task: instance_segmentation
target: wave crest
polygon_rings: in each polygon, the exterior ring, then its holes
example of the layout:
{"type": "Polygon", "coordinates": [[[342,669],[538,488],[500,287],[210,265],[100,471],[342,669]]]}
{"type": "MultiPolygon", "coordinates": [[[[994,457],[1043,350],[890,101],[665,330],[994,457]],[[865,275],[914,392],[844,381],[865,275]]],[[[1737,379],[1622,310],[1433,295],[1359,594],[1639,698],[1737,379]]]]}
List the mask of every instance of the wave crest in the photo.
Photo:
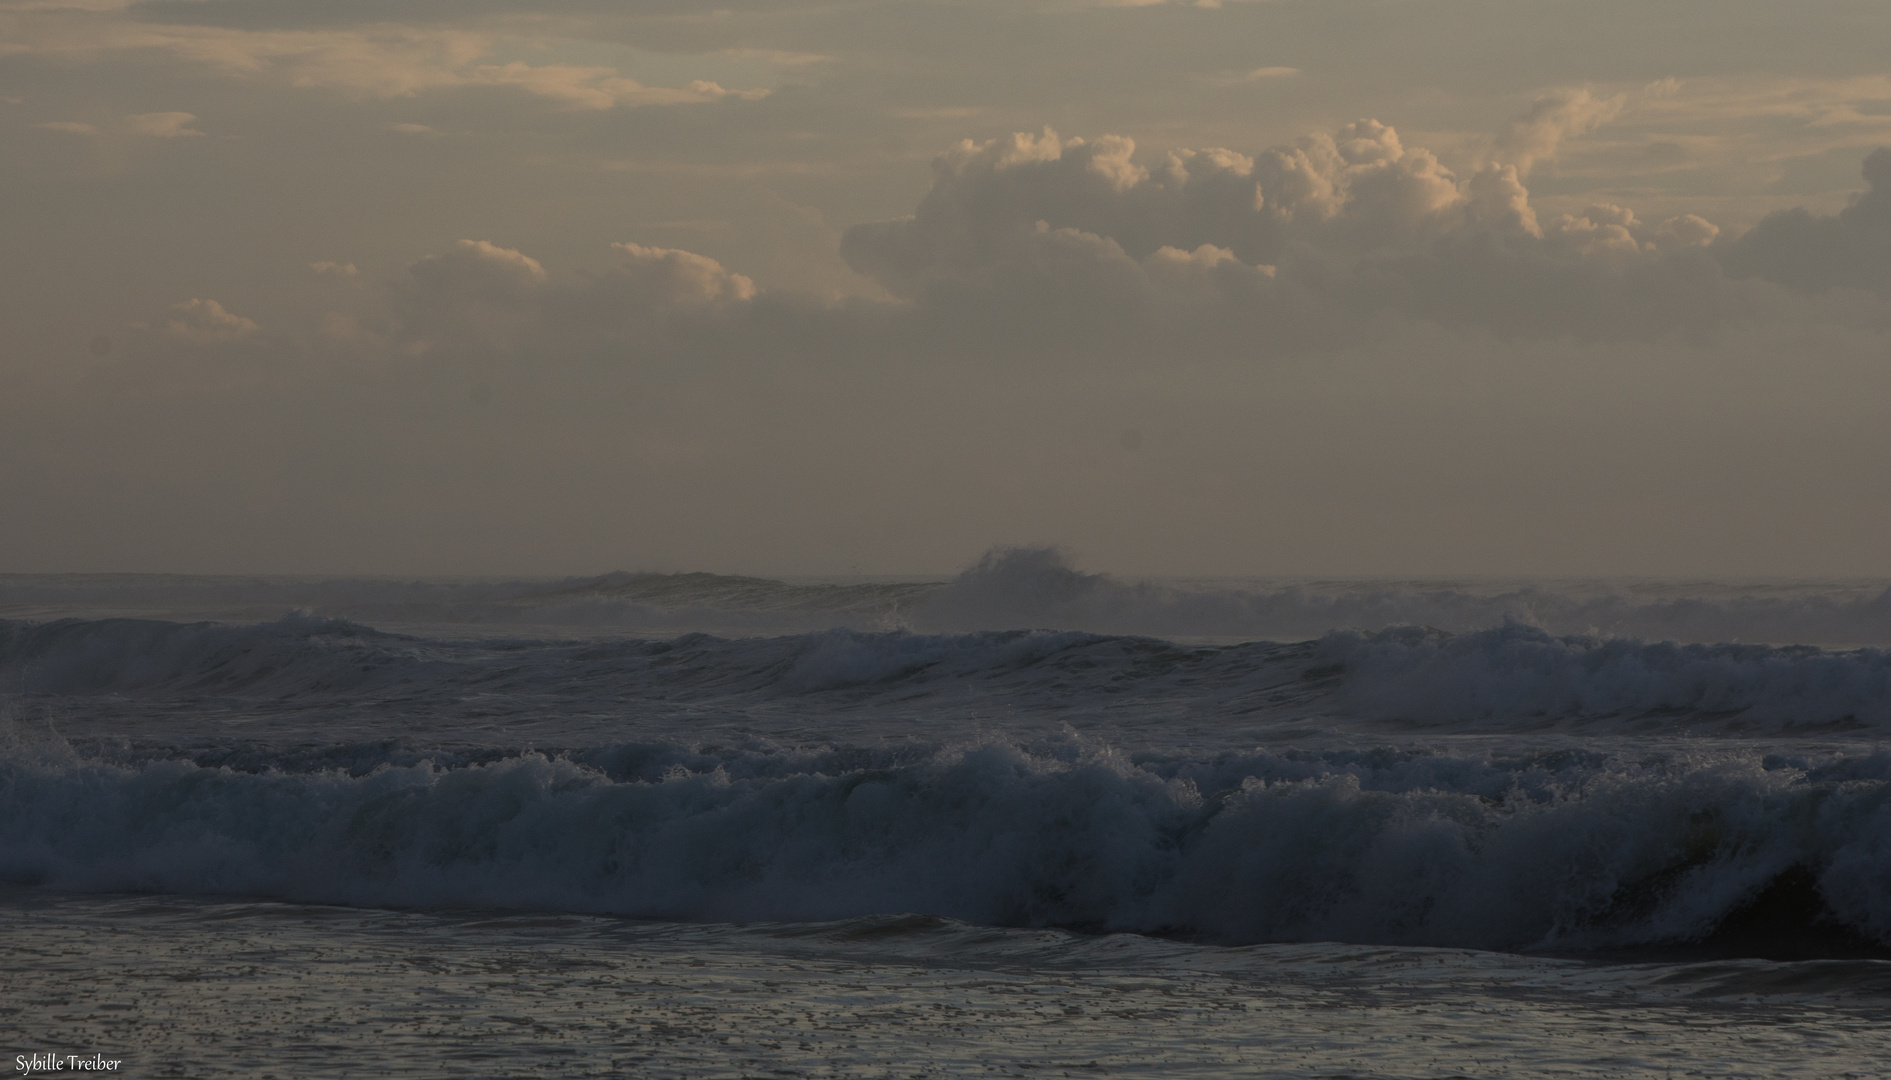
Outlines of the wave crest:
{"type": "Polygon", "coordinates": [[[1220,942],[1319,940],[1509,948],[1601,948],[1703,939],[1787,875],[1803,875],[1823,906],[1817,915],[1864,939],[1891,942],[1891,765],[1853,760],[1876,779],[1818,780],[1806,766],[1738,759],[1601,762],[1574,757],[1508,760],[1352,753],[1257,755],[1226,761],[1134,760],[1100,749],[1050,756],[1003,743],[849,767],[734,751],[704,756],[677,747],[661,775],[613,776],[606,754],[588,761],[526,753],[476,765],[388,764],[365,774],[244,772],[174,760],[131,767],[11,753],[0,764],[0,875],[59,888],[231,893],[390,906],[503,906],[713,920],[807,920],[913,910],[980,923],[1180,933],[1220,942]]]}

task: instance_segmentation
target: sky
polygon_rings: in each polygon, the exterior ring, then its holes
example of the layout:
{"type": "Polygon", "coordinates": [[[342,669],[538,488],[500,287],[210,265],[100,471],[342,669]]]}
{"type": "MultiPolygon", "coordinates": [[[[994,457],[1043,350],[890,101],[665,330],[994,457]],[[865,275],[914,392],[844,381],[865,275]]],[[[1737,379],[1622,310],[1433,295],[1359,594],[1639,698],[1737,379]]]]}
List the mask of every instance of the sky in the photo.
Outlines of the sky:
{"type": "Polygon", "coordinates": [[[815,575],[947,573],[999,545],[1060,545],[1088,569],[1155,575],[1891,577],[1891,67],[1891,6],[1879,1],[1268,0],[1214,3],[558,0],[0,0],[0,571],[510,575],[646,570],[815,575]]]}

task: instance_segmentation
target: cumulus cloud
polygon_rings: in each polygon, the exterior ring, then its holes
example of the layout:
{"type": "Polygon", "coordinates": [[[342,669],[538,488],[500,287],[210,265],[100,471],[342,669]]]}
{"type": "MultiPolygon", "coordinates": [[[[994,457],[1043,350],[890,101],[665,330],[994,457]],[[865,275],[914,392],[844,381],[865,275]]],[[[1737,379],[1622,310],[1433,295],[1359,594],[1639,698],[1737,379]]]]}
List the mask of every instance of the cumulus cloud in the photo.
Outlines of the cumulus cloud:
{"type": "Polygon", "coordinates": [[[258,324],[248,318],[231,313],[215,300],[193,298],[173,308],[175,314],[163,325],[163,332],[171,337],[198,344],[224,343],[238,340],[253,334],[259,329],[258,324]]]}
{"type": "Polygon", "coordinates": [[[488,241],[462,239],[450,251],[421,258],[409,267],[407,278],[395,287],[395,312],[410,342],[420,348],[444,341],[468,342],[508,334],[535,317],[537,296],[549,279],[541,263],[517,250],[501,247],[488,241]]]}
{"type": "MultiPolygon", "coordinates": [[[[1251,155],[1219,147],[1141,156],[1125,137],[1063,138],[1050,130],[955,146],[935,162],[932,185],[909,218],[856,225],[842,237],[843,256],[897,299],[838,303],[757,288],[752,279],[698,252],[628,241],[610,245],[607,267],[556,274],[524,251],[470,238],[415,262],[385,291],[386,309],[353,314],[329,339],[406,350],[614,350],[621,356],[783,356],[786,341],[810,354],[963,357],[1126,363],[1163,355],[1215,355],[1263,360],[1358,348],[1420,323],[1521,339],[1661,340],[1680,333],[1693,340],[1753,321],[1882,323],[1876,307],[1820,306],[1802,292],[1745,276],[1798,285],[1780,251],[1789,242],[1847,254],[1849,282],[1886,275],[1867,226],[1882,209],[1885,154],[1870,159],[1871,190],[1835,219],[1788,213],[1730,245],[1712,222],[1691,214],[1645,220],[1630,207],[1601,201],[1572,212],[1538,216],[1516,165],[1487,165],[1462,178],[1381,122],[1365,120],[1251,155]],[[1764,273],[1741,267],[1764,252],[1764,273]]],[[[318,273],[346,274],[345,264],[315,264],[318,273]]]]}
{"type": "Polygon", "coordinates": [[[1655,232],[1659,240],[1682,246],[1706,246],[1712,243],[1721,231],[1718,226],[1695,214],[1683,214],[1664,220],[1655,232]]]}
{"type": "MultiPolygon", "coordinates": [[[[1489,163],[1462,177],[1381,121],[1367,120],[1251,154],[1214,147],[1142,156],[1127,137],[1065,138],[1050,130],[957,145],[934,161],[932,184],[910,217],[855,226],[842,236],[842,255],[896,299],[831,303],[787,292],[766,295],[746,276],[698,252],[626,241],[611,245],[608,267],[554,275],[524,251],[474,239],[414,262],[388,292],[385,311],[361,313],[331,338],[407,349],[608,348],[630,355],[781,355],[784,327],[805,348],[852,356],[871,341],[891,355],[1076,358],[1115,363],[1162,354],[1278,357],[1355,348],[1420,323],[1525,339],[1659,340],[1677,334],[1697,336],[1756,319],[1875,321],[1875,309],[1820,307],[1802,293],[1743,276],[1799,285],[1810,262],[1851,282],[1891,276],[1871,238],[1884,226],[1889,151],[1869,159],[1871,189],[1835,219],[1789,212],[1729,244],[1710,221],[1692,213],[1645,221],[1630,207],[1600,200],[1574,212],[1538,215],[1518,165],[1489,163]]],[[[1544,117],[1596,117],[1607,110],[1545,107],[1544,117]]],[[[346,274],[348,266],[322,262],[317,272],[346,274]]]]}
{"type": "Polygon", "coordinates": [[[52,121],[33,124],[35,128],[44,130],[66,132],[80,134],[96,134],[97,130],[94,126],[82,122],[70,121],[52,121]]]}
{"type": "MultiPolygon", "coordinates": [[[[748,276],[698,252],[627,241],[610,245],[607,267],[555,274],[524,251],[477,239],[416,261],[386,292],[386,310],[361,312],[329,338],[408,350],[611,349],[625,355],[781,355],[785,339],[813,351],[854,356],[871,341],[887,355],[1127,362],[1158,355],[1218,355],[1265,359],[1357,348],[1420,323],[1512,338],[1647,341],[1715,334],[1754,320],[1882,322],[1876,308],[1821,305],[1799,287],[1891,278],[1873,238],[1885,228],[1888,152],[1869,159],[1870,191],[1833,219],[1788,212],[1732,243],[1699,214],[1643,219],[1632,207],[1604,201],[1559,214],[1538,214],[1518,165],[1489,163],[1462,177],[1383,122],[1364,120],[1253,154],[1215,147],[1143,155],[1127,137],[1065,138],[1050,130],[956,145],[934,161],[932,183],[910,217],[853,226],[840,241],[846,262],[884,287],[893,301],[828,302],[786,291],[763,293],[748,276]]],[[[1545,107],[1544,117],[1596,117],[1607,110],[1545,107]]],[[[346,274],[344,264],[315,264],[318,273],[346,274]]]]}
{"type": "Polygon", "coordinates": [[[452,282],[460,286],[472,284],[482,293],[510,293],[517,288],[542,284],[548,277],[540,263],[514,249],[502,248],[489,241],[459,240],[453,251],[447,254],[423,258],[411,268],[415,278],[429,284],[452,282]]]}
{"type": "Polygon", "coordinates": [[[1530,202],[1523,169],[1570,134],[1599,124],[1619,103],[1576,92],[1545,99],[1500,137],[1511,157],[1460,177],[1426,149],[1407,145],[1390,125],[1368,119],[1251,155],[1222,148],[1175,151],[1150,160],[1127,138],[1065,139],[1050,130],[958,146],[934,161],[932,186],[909,218],[854,226],[843,237],[842,253],[853,268],[926,311],[959,307],[1012,313],[1011,323],[1028,331],[1031,319],[1082,326],[1106,336],[1144,331],[1173,342],[1219,336],[1222,346],[1264,351],[1351,340],[1382,314],[1533,336],[1647,336],[1714,325],[1741,304],[1706,249],[1717,227],[1695,215],[1644,222],[1629,208],[1603,202],[1544,223],[1530,202]]]}
{"type": "MultiPolygon", "coordinates": [[[[337,306],[305,344],[272,321],[269,334],[211,300],[193,300],[73,383],[74,407],[52,420],[0,401],[109,478],[125,463],[246,497],[227,518],[236,529],[291,476],[309,479],[279,542],[313,561],[348,546],[377,559],[374,528],[411,534],[413,566],[452,551],[537,550],[547,534],[573,538],[596,565],[634,556],[699,566],[719,550],[738,563],[766,548],[816,560],[863,535],[932,560],[999,539],[1125,534],[1159,552],[1185,533],[1230,567],[1255,554],[1313,569],[1339,557],[1398,573],[1409,552],[1481,566],[1500,556],[1611,570],[1694,565],[1704,549],[1764,567],[1771,553],[1826,544],[1865,565],[1882,511],[1855,496],[1884,439],[1870,412],[1884,390],[1885,305],[1864,292],[1828,297],[1722,273],[1731,244],[1700,216],[1648,216],[1606,198],[1538,212],[1515,163],[1458,173],[1384,123],[1362,121],[1270,149],[1142,152],[1126,138],[1025,134],[949,148],[912,216],[850,230],[846,256],[899,298],[827,302],[758,287],[735,266],[642,236],[590,252],[608,263],[570,267],[510,238],[461,240],[369,288],[308,288],[337,306]],[[1750,501],[1758,484],[1782,511],[1755,526],[1750,501]]],[[[199,537],[196,502],[166,497],[172,537],[199,537]]],[[[1879,205],[1884,160],[1875,157],[1849,222],[1879,205]]],[[[84,487],[81,467],[65,465],[37,507],[84,487]]],[[[1813,218],[1813,240],[1829,243],[1840,219],[1813,218]]]]}
{"type": "Polygon", "coordinates": [[[755,299],[758,291],[750,278],[730,272],[714,259],[687,251],[625,243],[611,245],[617,261],[604,272],[554,281],[539,262],[517,250],[482,241],[460,240],[451,251],[417,260],[394,290],[391,317],[410,348],[427,349],[441,344],[498,343],[530,340],[549,345],[598,338],[636,338],[656,331],[665,320],[716,317],[755,299]]]}
{"type": "Polygon", "coordinates": [[[757,294],[753,282],[745,276],[728,272],[715,260],[683,250],[652,247],[626,242],[611,245],[622,257],[614,275],[625,293],[650,298],[654,303],[695,306],[721,301],[740,301],[752,299],[757,294]]]}
{"type": "Polygon", "coordinates": [[[1010,259],[1027,259],[1045,230],[1071,229],[1114,241],[1129,257],[1140,260],[1162,246],[1192,251],[1204,244],[1225,248],[1246,264],[1268,266],[1296,247],[1332,254],[1413,250],[1472,226],[1503,233],[1540,233],[1514,166],[1496,166],[1462,181],[1426,149],[1406,146],[1391,126],[1367,119],[1252,156],[1223,148],[1173,151],[1152,168],[1136,162],[1134,141],[1117,136],[1063,140],[1052,130],[975,144],[967,141],[935,160],[933,186],[910,219],[859,226],[845,234],[842,251],[856,270],[875,278],[897,295],[914,296],[931,282],[974,276],[983,268],[1010,259]]]}
{"type": "Polygon", "coordinates": [[[1725,247],[1724,261],[1730,273],[1740,277],[1757,277],[1805,289],[1823,289],[1839,286],[1881,289],[1891,285],[1891,147],[1880,147],[1864,159],[1862,170],[1867,189],[1836,215],[1823,216],[1798,208],[1774,213],[1725,247]]]}
{"type": "Polygon", "coordinates": [[[318,261],[310,264],[310,268],[318,274],[349,278],[357,277],[358,269],[354,264],[329,261],[318,261]]]}

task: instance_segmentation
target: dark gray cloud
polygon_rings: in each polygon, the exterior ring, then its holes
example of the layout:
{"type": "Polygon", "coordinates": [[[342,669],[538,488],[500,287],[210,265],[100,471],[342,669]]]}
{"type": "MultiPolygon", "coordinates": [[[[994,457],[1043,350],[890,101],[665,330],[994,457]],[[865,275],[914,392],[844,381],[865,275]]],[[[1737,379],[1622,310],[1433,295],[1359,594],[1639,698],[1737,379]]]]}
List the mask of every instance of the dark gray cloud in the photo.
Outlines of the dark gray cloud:
{"type": "Polygon", "coordinates": [[[1891,285],[1891,148],[1879,148],[1864,159],[1862,170],[1867,189],[1836,215],[1816,215],[1803,208],[1775,212],[1723,248],[1721,257],[1731,276],[1758,277],[1808,290],[1841,287],[1883,289],[1891,285]]]}

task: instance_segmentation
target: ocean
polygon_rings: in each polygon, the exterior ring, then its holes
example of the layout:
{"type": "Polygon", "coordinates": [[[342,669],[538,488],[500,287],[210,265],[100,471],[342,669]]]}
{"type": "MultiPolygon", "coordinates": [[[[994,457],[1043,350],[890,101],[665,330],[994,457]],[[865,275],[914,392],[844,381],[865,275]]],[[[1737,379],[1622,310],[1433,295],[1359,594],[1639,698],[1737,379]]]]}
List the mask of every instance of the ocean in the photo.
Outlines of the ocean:
{"type": "Polygon", "coordinates": [[[0,576],[0,1026],[16,1076],[69,1058],[119,1062],[116,1075],[197,1077],[524,1076],[1878,1077],[1891,1051],[1891,582],[1124,580],[1076,571],[1053,551],[1014,550],[943,580],[781,580],[681,573],[506,581],[84,575],[0,576]]]}

